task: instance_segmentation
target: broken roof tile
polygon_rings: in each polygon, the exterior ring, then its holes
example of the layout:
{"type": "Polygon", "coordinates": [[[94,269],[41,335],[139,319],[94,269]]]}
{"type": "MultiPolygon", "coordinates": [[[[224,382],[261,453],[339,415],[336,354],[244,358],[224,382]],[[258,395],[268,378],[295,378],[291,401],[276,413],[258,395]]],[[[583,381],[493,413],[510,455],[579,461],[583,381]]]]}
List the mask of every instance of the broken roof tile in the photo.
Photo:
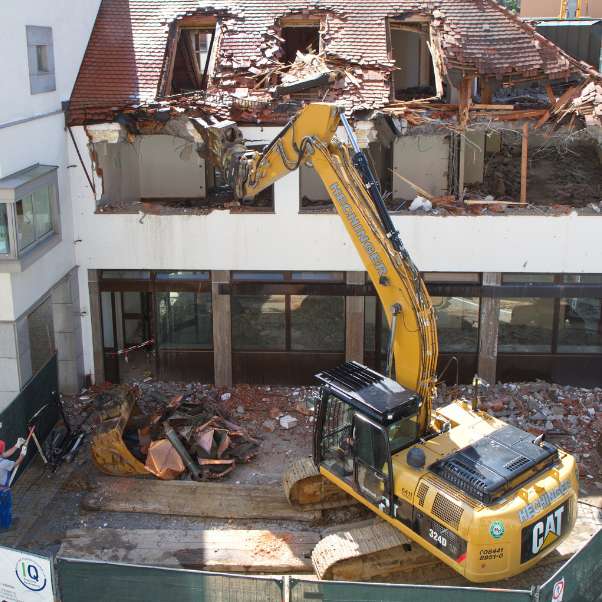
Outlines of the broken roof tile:
{"type": "Polygon", "coordinates": [[[71,98],[69,120],[72,125],[105,120],[111,112],[156,100],[162,86],[171,33],[179,21],[190,16],[216,16],[221,29],[218,41],[218,56],[215,82],[227,92],[227,81],[232,93],[241,86],[238,77],[254,78],[252,65],[265,68],[275,64],[279,49],[279,24],[282,17],[319,15],[323,21],[325,58],[346,62],[349,68],[358,67],[363,81],[362,87],[347,86],[343,97],[357,106],[381,107],[388,102],[392,62],[387,45],[387,19],[421,15],[429,18],[434,42],[442,49],[443,65],[448,71],[456,69],[463,73],[477,72],[482,77],[506,81],[538,78],[561,79],[583,71],[582,66],[493,0],[324,0],[228,0],[212,2],[199,0],[102,0],[92,33],[71,98]]]}

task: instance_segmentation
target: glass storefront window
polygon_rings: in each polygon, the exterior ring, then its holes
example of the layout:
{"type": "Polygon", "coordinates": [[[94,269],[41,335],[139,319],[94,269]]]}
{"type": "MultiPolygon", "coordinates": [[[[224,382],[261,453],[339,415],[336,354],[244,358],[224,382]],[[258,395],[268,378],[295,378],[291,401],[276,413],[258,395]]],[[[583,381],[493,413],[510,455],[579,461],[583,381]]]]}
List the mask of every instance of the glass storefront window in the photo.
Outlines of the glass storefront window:
{"type": "Polygon", "coordinates": [[[232,343],[234,351],[276,350],[286,350],[286,323],[285,314],[286,310],[285,295],[233,295],[231,299],[232,343]]]}
{"type": "Polygon", "coordinates": [[[503,352],[541,352],[546,353],[551,352],[553,324],[554,320],[554,299],[525,297],[500,299],[498,351],[503,352]]]}
{"type": "Polygon", "coordinates": [[[297,272],[292,272],[291,279],[294,281],[319,282],[344,282],[344,272],[315,272],[299,271],[297,272]]]}
{"type": "Polygon", "coordinates": [[[440,352],[476,352],[478,348],[479,316],[479,297],[438,297],[434,296],[432,300],[436,315],[439,345],[440,352]]]}
{"type": "Polygon", "coordinates": [[[373,368],[379,371],[384,371],[385,367],[390,331],[386,318],[382,311],[380,303],[377,297],[373,296],[364,297],[364,343],[367,362],[372,364],[373,368]]]}
{"type": "Polygon", "coordinates": [[[502,274],[502,284],[539,284],[554,283],[554,274],[532,274],[526,273],[524,274],[519,273],[515,274],[502,274]]]}
{"type": "Polygon", "coordinates": [[[157,326],[159,346],[173,348],[212,349],[212,318],[211,293],[177,292],[159,292],[157,296],[157,326]]]}
{"type": "Polygon", "coordinates": [[[280,282],[285,280],[283,272],[255,272],[233,271],[230,278],[234,281],[248,281],[271,282],[275,281],[280,282]]]}
{"type": "Polygon", "coordinates": [[[424,272],[422,275],[426,283],[442,283],[465,284],[480,284],[480,273],[450,272],[424,272]]]}
{"type": "Polygon", "coordinates": [[[171,271],[169,272],[157,272],[156,277],[157,280],[199,280],[204,281],[209,280],[209,272],[205,271],[171,271]]]}
{"type": "Polygon", "coordinates": [[[102,270],[102,279],[127,279],[142,280],[146,280],[150,279],[150,271],[130,270],[102,270]]]}
{"type": "Polygon", "coordinates": [[[602,298],[571,298],[560,300],[560,309],[558,325],[559,330],[558,335],[557,351],[569,353],[602,353],[602,298]]]}
{"type": "Polygon", "coordinates": [[[602,274],[563,274],[563,282],[570,284],[602,284],[602,274]]]}
{"type": "Polygon", "coordinates": [[[1,203],[0,206],[0,254],[8,254],[10,251],[9,233],[8,224],[8,213],[6,204],[1,203]]]}
{"type": "Polygon", "coordinates": [[[300,295],[291,295],[290,299],[291,311],[291,349],[295,351],[316,351],[345,352],[345,298],[336,296],[300,295]]]}

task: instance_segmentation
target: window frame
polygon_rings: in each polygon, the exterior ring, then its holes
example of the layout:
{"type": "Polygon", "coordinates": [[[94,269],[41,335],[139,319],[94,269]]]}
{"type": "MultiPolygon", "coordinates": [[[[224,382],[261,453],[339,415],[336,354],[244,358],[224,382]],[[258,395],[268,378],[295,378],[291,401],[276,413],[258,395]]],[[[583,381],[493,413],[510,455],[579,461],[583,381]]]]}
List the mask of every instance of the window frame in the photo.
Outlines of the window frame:
{"type": "Polygon", "coordinates": [[[231,271],[231,283],[226,290],[220,290],[220,294],[228,294],[232,297],[284,296],[284,346],[279,348],[268,347],[255,349],[242,349],[235,346],[233,322],[235,313],[231,309],[232,341],[232,353],[281,353],[304,354],[318,353],[323,354],[338,354],[345,353],[346,339],[347,334],[346,330],[347,308],[343,300],[343,342],[341,350],[309,349],[294,349],[292,342],[292,296],[342,297],[344,301],[346,296],[340,287],[346,287],[344,271],[324,271],[316,272],[316,279],[311,278],[311,271],[296,270],[292,271],[284,271],[265,270],[261,271],[231,271]]]}
{"type": "Polygon", "coordinates": [[[44,26],[26,25],[26,34],[30,89],[32,95],[56,91],[56,82],[54,52],[53,35],[52,27],[44,26]],[[41,69],[39,62],[39,49],[45,47],[46,69],[41,69]]]}
{"type": "Polygon", "coordinates": [[[25,169],[0,179],[0,203],[6,207],[8,231],[9,252],[0,254],[0,270],[14,272],[22,271],[61,240],[59,201],[58,172],[57,166],[35,164],[25,169]],[[34,240],[23,248],[19,248],[19,232],[17,220],[17,204],[26,200],[28,196],[32,195],[32,209],[36,208],[33,195],[45,188],[49,189],[50,229],[38,237],[35,232],[35,211],[33,215],[34,240]]]}

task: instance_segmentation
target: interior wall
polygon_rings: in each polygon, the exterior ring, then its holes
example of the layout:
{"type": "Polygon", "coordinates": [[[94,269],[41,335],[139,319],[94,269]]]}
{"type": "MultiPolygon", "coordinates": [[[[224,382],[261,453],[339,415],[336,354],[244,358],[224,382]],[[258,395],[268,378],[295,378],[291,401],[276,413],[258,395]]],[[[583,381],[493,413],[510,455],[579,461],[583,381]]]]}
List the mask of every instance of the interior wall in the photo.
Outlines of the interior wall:
{"type": "Polygon", "coordinates": [[[485,131],[465,131],[466,138],[465,142],[464,163],[464,184],[482,183],[484,174],[485,131]]]}
{"type": "Polygon", "coordinates": [[[204,164],[195,151],[192,144],[176,137],[161,135],[143,136],[139,138],[140,194],[143,198],[202,198],[206,196],[204,164]]]}
{"type": "Polygon", "coordinates": [[[140,200],[140,176],[138,152],[138,142],[132,143],[125,142],[112,144],[104,142],[95,144],[97,156],[103,175],[102,181],[103,187],[102,202],[130,202],[140,200]]]}
{"type": "MultiPolygon", "coordinates": [[[[449,139],[446,135],[440,134],[413,136],[401,136],[394,141],[393,164],[394,170],[435,196],[447,194],[448,182],[449,139]]],[[[411,187],[393,174],[392,185],[394,198],[410,200],[416,197],[416,191],[411,187]]]]}
{"type": "Polygon", "coordinates": [[[420,85],[420,65],[421,39],[420,34],[408,31],[393,29],[391,32],[392,53],[397,69],[393,74],[394,85],[396,90],[416,87],[420,85]]]}

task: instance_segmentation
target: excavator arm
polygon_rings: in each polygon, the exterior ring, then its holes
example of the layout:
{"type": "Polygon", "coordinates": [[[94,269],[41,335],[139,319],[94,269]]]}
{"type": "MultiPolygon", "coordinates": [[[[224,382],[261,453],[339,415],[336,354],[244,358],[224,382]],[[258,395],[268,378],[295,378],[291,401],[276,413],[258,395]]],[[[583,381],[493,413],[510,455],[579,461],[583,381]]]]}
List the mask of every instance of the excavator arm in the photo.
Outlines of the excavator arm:
{"type": "Polygon", "coordinates": [[[205,141],[209,159],[218,167],[238,198],[252,197],[288,173],[303,164],[313,167],[320,177],[368,273],[383,306],[392,334],[388,367],[394,362],[396,380],[403,386],[418,392],[423,400],[419,416],[419,433],[424,434],[429,429],[431,409],[435,390],[435,376],[438,352],[436,326],[432,303],[421,276],[400,239],[384,203],[379,187],[344,115],[336,105],[325,103],[312,103],[301,110],[262,153],[248,150],[236,124],[228,121],[213,125],[194,120],[205,141]],[[351,147],[333,138],[340,124],[345,128],[351,147]]]}

